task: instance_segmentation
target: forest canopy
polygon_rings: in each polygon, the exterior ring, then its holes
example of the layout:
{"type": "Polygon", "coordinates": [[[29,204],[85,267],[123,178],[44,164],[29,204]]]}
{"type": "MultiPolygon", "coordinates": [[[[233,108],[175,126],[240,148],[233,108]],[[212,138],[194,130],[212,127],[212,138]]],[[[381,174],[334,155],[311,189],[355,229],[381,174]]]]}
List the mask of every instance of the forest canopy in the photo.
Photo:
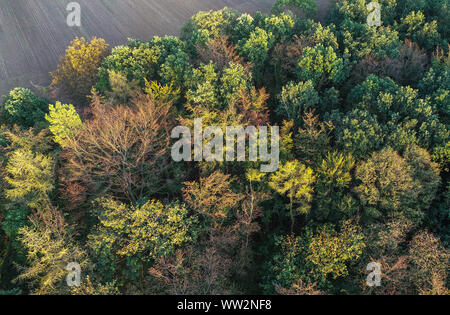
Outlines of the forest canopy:
{"type": "Polygon", "coordinates": [[[126,44],[111,48],[102,38],[74,38],[52,75],[52,84],[43,92],[17,87],[4,97],[0,113],[0,294],[439,294],[450,295],[448,269],[450,238],[450,20],[450,1],[377,0],[381,7],[381,26],[368,26],[368,0],[344,0],[334,3],[323,23],[318,21],[315,0],[278,0],[271,14],[258,13],[252,16],[229,8],[195,14],[182,28],[180,36],[155,37],[148,42],[130,38],[126,44]],[[278,171],[268,174],[259,172],[261,161],[221,162],[175,162],[170,156],[173,127],[190,126],[200,117],[204,126],[278,126],[280,130],[280,161],[278,171]],[[81,269],[81,286],[70,287],[66,284],[67,264],[77,262],[81,269]],[[375,261],[381,268],[381,286],[368,287],[366,266],[375,261]]]}

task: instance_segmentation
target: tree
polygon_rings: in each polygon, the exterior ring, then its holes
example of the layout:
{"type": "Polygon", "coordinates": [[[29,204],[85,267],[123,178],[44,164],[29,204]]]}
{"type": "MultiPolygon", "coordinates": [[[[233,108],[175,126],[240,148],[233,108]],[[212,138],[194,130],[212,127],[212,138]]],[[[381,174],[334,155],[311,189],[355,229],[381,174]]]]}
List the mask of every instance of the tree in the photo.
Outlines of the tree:
{"type": "Polygon", "coordinates": [[[195,47],[200,47],[204,45],[212,38],[217,38],[230,33],[230,32],[236,24],[236,20],[239,15],[236,11],[226,7],[226,8],[216,11],[201,11],[196,14],[183,26],[182,31],[181,39],[187,42],[189,51],[195,54],[195,47]]]}
{"type": "Polygon", "coordinates": [[[427,22],[424,15],[421,11],[413,11],[404,18],[403,18],[399,27],[400,34],[402,39],[406,38],[411,40],[416,43],[421,47],[430,52],[431,51],[442,44],[443,42],[439,33],[438,28],[437,21],[427,22]]]}
{"type": "Polygon", "coordinates": [[[109,79],[109,83],[110,91],[105,92],[106,96],[115,104],[124,104],[128,102],[131,98],[136,96],[139,87],[139,83],[137,80],[133,80],[129,83],[126,76],[120,72],[117,72],[113,70],[107,70],[109,79]]]}
{"type": "Polygon", "coordinates": [[[162,192],[170,186],[170,182],[165,181],[165,172],[170,172],[167,151],[170,139],[170,132],[173,121],[170,112],[171,103],[156,101],[149,95],[141,95],[128,106],[121,105],[117,106],[102,102],[98,96],[94,96],[92,104],[92,114],[91,119],[87,120],[75,139],[68,144],[63,153],[64,162],[62,175],[64,179],[66,197],[71,201],[73,205],[85,202],[91,198],[95,199],[109,193],[120,199],[124,199],[134,203],[143,197],[156,194],[162,192]]]}
{"type": "MultiPolygon", "coordinates": [[[[99,224],[89,236],[89,245],[98,262],[100,269],[105,263],[113,264],[108,269],[117,264],[119,260],[125,260],[126,267],[124,276],[131,280],[141,278],[140,273],[163,256],[169,256],[177,249],[195,239],[194,225],[197,219],[188,215],[188,211],[185,205],[176,202],[165,205],[159,201],[153,200],[135,206],[104,198],[98,201],[99,207],[98,213],[99,224]],[[110,255],[116,258],[111,259],[110,255]]],[[[101,272],[108,273],[104,268],[101,272]]]]}
{"type": "Polygon", "coordinates": [[[330,225],[325,225],[318,229],[318,230],[312,238],[308,248],[309,254],[308,259],[313,263],[319,267],[324,276],[331,274],[335,280],[339,277],[348,275],[348,269],[345,263],[357,261],[360,257],[363,250],[366,246],[364,242],[364,235],[360,232],[360,228],[350,221],[345,221],[342,225],[340,231],[336,232],[330,225]]]}
{"type": "Polygon", "coordinates": [[[86,100],[86,96],[90,94],[91,89],[97,81],[97,75],[98,69],[102,62],[109,52],[108,45],[103,39],[94,37],[89,43],[84,37],[77,38],[72,41],[65,54],[60,60],[57,70],[51,73],[53,86],[60,87],[75,100],[84,103],[86,100]]]}
{"type": "Polygon", "coordinates": [[[435,200],[427,215],[427,224],[431,232],[432,232],[441,239],[444,245],[448,247],[450,243],[450,230],[447,228],[450,223],[450,183],[446,183],[448,184],[442,188],[442,192],[436,196],[435,200]]]}
{"type": "Polygon", "coordinates": [[[272,47],[274,43],[274,36],[272,33],[265,30],[257,26],[254,31],[250,35],[248,39],[243,39],[239,41],[238,48],[239,52],[249,61],[254,65],[254,74],[256,80],[261,80],[263,73],[263,68],[265,64],[269,57],[269,51],[272,47]]]}
{"type": "Polygon", "coordinates": [[[226,175],[218,171],[217,171],[205,178],[200,178],[200,182],[184,182],[185,186],[182,191],[185,202],[198,213],[208,219],[212,223],[213,227],[217,227],[219,223],[227,218],[232,208],[236,207],[243,198],[241,194],[234,193],[230,188],[231,182],[230,175],[226,175]]]}
{"type": "Polygon", "coordinates": [[[48,111],[48,103],[45,99],[38,97],[28,89],[22,88],[15,88],[9,92],[9,95],[4,98],[2,113],[6,121],[11,124],[17,124],[25,128],[34,127],[32,126],[42,127],[45,113],[48,111]]]}
{"type": "Polygon", "coordinates": [[[6,197],[13,201],[23,201],[29,206],[33,208],[47,205],[50,203],[49,194],[54,188],[53,172],[54,164],[53,158],[44,155],[40,153],[34,153],[28,149],[19,149],[12,152],[6,167],[7,176],[5,180],[12,187],[6,190],[6,197]]]}
{"type": "Polygon", "coordinates": [[[374,55],[366,56],[358,62],[351,72],[350,80],[346,83],[349,87],[353,87],[356,85],[361,83],[371,74],[381,77],[389,77],[401,85],[405,86],[409,85],[415,88],[423,76],[428,64],[428,58],[425,51],[420,48],[417,44],[407,39],[404,44],[400,47],[400,53],[398,58],[393,59],[386,56],[380,59],[374,55]]]}
{"type": "Polygon", "coordinates": [[[418,88],[422,96],[423,95],[429,95],[432,101],[435,105],[438,111],[440,117],[445,124],[450,124],[450,110],[447,105],[450,98],[450,52],[446,55],[442,52],[438,50],[434,56],[431,68],[429,70],[418,83],[418,88]]]}
{"type": "Polygon", "coordinates": [[[317,4],[315,1],[311,0],[277,0],[277,1],[272,9],[273,12],[278,13],[280,12],[287,7],[291,7],[299,9],[306,15],[308,16],[312,16],[316,14],[317,12],[317,4]]]}
{"type": "Polygon", "coordinates": [[[368,287],[366,281],[362,281],[356,277],[349,278],[349,285],[360,287],[363,294],[395,295],[416,294],[411,282],[412,276],[408,262],[408,253],[407,248],[414,226],[411,221],[403,217],[401,217],[382,223],[371,224],[365,227],[364,231],[366,248],[359,262],[353,269],[357,272],[366,269],[368,264],[372,262],[376,262],[380,264],[382,273],[381,278],[381,286],[377,287],[368,287]]]}
{"type": "Polygon", "coordinates": [[[193,74],[191,80],[188,81],[188,86],[190,87],[186,94],[187,101],[193,104],[200,105],[202,107],[211,109],[215,107],[219,109],[223,108],[223,104],[221,104],[219,100],[218,89],[218,75],[216,71],[215,67],[213,63],[208,63],[210,64],[200,66],[199,68],[193,70],[193,74]]]}
{"type": "Polygon", "coordinates": [[[233,101],[240,96],[241,91],[245,91],[250,89],[251,84],[252,76],[241,64],[237,63],[231,63],[225,68],[224,68],[220,86],[221,86],[221,90],[224,100],[224,104],[229,104],[233,101]]]}
{"type": "Polygon", "coordinates": [[[315,47],[306,47],[303,51],[303,55],[298,63],[299,70],[298,73],[299,78],[304,81],[311,80],[317,89],[319,89],[330,84],[338,84],[345,79],[344,67],[344,63],[343,59],[339,57],[331,46],[325,47],[320,44],[315,47]]]}
{"type": "Polygon", "coordinates": [[[291,37],[293,32],[295,23],[293,18],[286,14],[282,13],[278,15],[262,16],[257,14],[254,24],[258,27],[262,28],[267,32],[272,34],[277,42],[285,39],[291,37]]]}
{"type": "Polygon", "coordinates": [[[152,47],[147,43],[129,40],[128,46],[118,46],[112,49],[111,54],[105,58],[98,70],[98,75],[99,79],[96,88],[101,92],[107,91],[111,88],[110,83],[110,72],[119,73],[126,78],[128,82],[137,81],[141,87],[144,86],[145,78],[150,79],[155,77],[157,72],[156,65],[162,52],[156,47],[152,47]]]}
{"type": "MultiPolygon", "coordinates": [[[[259,120],[263,122],[267,121],[268,117],[266,102],[269,97],[264,89],[257,90],[251,85],[252,75],[245,67],[238,63],[236,64],[232,62],[220,72],[211,61],[209,64],[201,66],[193,70],[193,75],[187,82],[188,89],[186,96],[188,103],[186,107],[189,118],[202,118],[205,125],[212,125],[225,126],[242,124],[248,125],[259,120]]],[[[186,125],[192,125],[192,121],[186,121],[185,117],[182,117],[182,122],[186,125]]]]}
{"type": "Polygon", "coordinates": [[[30,209],[22,205],[16,204],[12,205],[3,219],[2,223],[2,227],[8,237],[12,240],[16,241],[20,229],[25,226],[29,225],[28,217],[30,214],[30,209]]]}
{"type": "MultiPolygon", "coordinates": [[[[110,91],[111,87],[111,74],[119,74],[127,79],[128,84],[133,88],[137,83],[142,89],[145,85],[145,80],[149,81],[157,81],[164,85],[169,85],[173,84],[174,89],[179,89],[183,90],[185,87],[185,78],[190,77],[191,67],[189,60],[186,44],[176,37],[171,36],[160,37],[156,36],[149,42],[144,42],[130,38],[127,46],[118,46],[113,49],[111,54],[104,61],[98,71],[99,80],[96,86],[100,92],[110,91]]],[[[123,82],[120,86],[125,86],[123,82]]]]}
{"type": "MultiPolygon", "coordinates": [[[[231,189],[232,183],[230,176],[217,171],[207,176],[201,177],[199,182],[186,182],[183,191],[183,197],[188,206],[198,214],[200,223],[197,243],[178,251],[174,256],[161,257],[159,263],[150,269],[150,273],[158,280],[159,287],[154,292],[164,291],[173,294],[224,294],[238,291],[243,283],[235,283],[234,278],[235,274],[242,279],[245,275],[245,271],[251,269],[250,250],[246,239],[255,227],[254,217],[249,216],[246,199],[242,204],[242,208],[238,207],[243,199],[244,195],[234,193],[231,189]]],[[[253,208],[253,215],[257,218],[257,211],[253,208]]]]}
{"type": "MultiPolygon", "coordinates": [[[[447,144],[450,137],[450,132],[447,127],[441,121],[436,109],[433,105],[429,98],[419,98],[419,91],[408,87],[400,87],[391,78],[379,78],[370,74],[363,83],[357,86],[352,90],[347,99],[348,106],[360,108],[368,111],[376,115],[381,128],[385,130],[391,129],[396,133],[400,129],[391,127],[402,126],[403,130],[413,142],[400,146],[401,151],[405,149],[405,145],[411,145],[418,144],[422,147],[431,150],[438,160],[445,161],[448,153],[447,144]],[[417,142],[413,140],[417,137],[417,142]]],[[[383,132],[388,135],[387,140],[392,137],[399,138],[399,135],[389,135],[389,131],[383,132]]]]}
{"type": "Polygon", "coordinates": [[[199,59],[203,64],[209,64],[211,60],[217,67],[220,71],[230,64],[239,64],[243,65],[247,69],[251,66],[244,62],[243,58],[238,55],[236,46],[230,43],[230,38],[227,36],[223,36],[218,38],[211,38],[206,45],[206,47],[197,47],[199,59]]]}
{"type": "Polygon", "coordinates": [[[155,80],[164,85],[172,85],[175,90],[179,89],[185,91],[185,79],[190,76],[192,67],[190,63],[190,58],[187,52],[187,44],[178,38],[173,36],[167,36],[163,37],[154,37],[150,43],[150,47],[157,47],[161,54],[157,63],[157,77],[146,78],[149,80],[155,80]]]}
{"type": "Polygon", "coordinates": [[[282,288],[291,288],[296,282],[309,283],[322,290],[330,289],[329,282],[308,258],[308,247],[312,237],[312,233],[309,229],[304,235],[300,236],[289,235],[285,236],[276,236],[275,241],[276,251],[267,265],[264,275],[264,292],[268,294],[272,294],[282,288]]]}
{"type": "Polygon", "coordinates": [[[317,172],[316,199],[317,207],[314,212],[314,216],[318,219],[324,221],[336,221],[344,217],[351,217],[356,207],[356,202],[350,194],[350,184],[352,180],[351,173],[355,165],[355,161],[351,154],[344,154],[336,152],[328,153],[326,157],[318,167],[317,172]]]}
{"type": "Polygon", "coordinates": [[[59,144],[63,148],[65,148],[81,129],[83,125],[81,120],[73,105],[61,104],[62,103],[57,101],[55,105],[50,104],[49,109],[49,113],[45,117],[50,124],[49,129],[54,136],[54,141],[59,144]]]}
{"type": "Polygon", "coordinates": [[[300,82],[297,84],[291,82],[287,85],[283,87],[282,91],[279,97],[279,103],[277,111],[282,117],[288,120],[293,120],[296,126],[302,125],[304,115],[309,111],[313,110],[320,101],[318,92],[314,88],[313,82],[311,80],[304,82],[300,82]]]}
{"type": "Polygon", "coordinates": [[[422,231],[415,236],[412,241],[409,252],[413,270],[412,274],[419,293],[419,294],[430,295],[448,295],[450,292],[446,284],[448,273],[448,265],[450,257],[448,250],[443,247],[439,239],[427,231],[422,231]]]}
{"type": "MultiPolygon", "coordinates": [[[[341,47],[346,47],[351,60],[359,60],[364,57],[374,55],[378,58],[382,58],[386,56],[390,58],[398,58],[399,50],[401,43],[398,32],[387,26],[373,27],[368,26],[366,20],[361,24],[346,18],[340,26],[339,36],[341,43],[342,41],[341,47]]],[[[367,15],[366,13],[362,18],[366,19],[367,15]]]]}
{"type": "Polygon", "coordinates": [[[424,212],[430,205],[430,201],[435,199],[436,189],[439,185],[439,172],[437,166],[431,162],[429,155],[419,148],[410,148],[405,154],[406,160],[396,153],[393,149],[388,148],[378,152],[374,152],[371,158],[359,164],[356,169],[355,178],[361,182],[355,189],[364,207],[366,215],[373,218],[392,217],[403,216],[411,220],[413,224],[417,224],[421,222],[424,216],[424,212]]]}
{"type": "Polygon", "coordinates": [[[441,183],[440,174],[440,169],[438,164],[432,161],[432,158],[426,150],[417,146],[411,146],[406,149],[403,155],[406,161],[411,168],[411,176],[416,182],[415,186],[418,198],[417,203],[417,207],[424,210],[428,210],[436,196],[441,183]]]}
{"type": "Polygon", "coordinates": [[[86,273],[89,263],[86,252],[74,242],[72,234],[70,234],[62,216],[58,211],[49,209],[47,213],[47,218],[38,217],[34,219],[31,227],[22,227],[19,232],[21,241],[27,252],[27,258],[30,264],[20,275],[18,279],[29,279],[34,280],[37,284],[32,290],[38,294],[67,294],[70,289],[64,281],[68,273],[66,269],[68,264],[74,262],[79,264],[82,271],[86,273]]]}
{"type": "Polygon", "coordinates": [[[341,113],[335,111],[329,116],[335,126],[335,137],[337,147],[344,152],[350,153],[357,158],[363,158],[369,156],[374,151],[379,149],[384,142],[384,137],[382,128],[378,122],[376,116],[372,115],[369,111],[356,109],[344,115],[341,113]]]}
{"type": "Polygon", "coordinates": [[[321,122],[318,115],[315,115],[313,111],[308,111],[303,118],[303,122],[304,128],[299,128],[294,140],[296,155],[300,160],[309,164],[313,164],[320,163],[330,149],[331,151],[331,134],[334,129],[334,124],[330,121],[321,122]]]}
{"type": "Polygon", "coordinates": [[[287,162],[283,165],[281,165],[278,171],[270,177],[269,186],[281,195],[286,195],[289,199],[289,208],[291,220],[291,233],[294,229],[294,222],[296,214],[308,214],[310,209],[310,203],[312,199],[314,189],[313,185],[316,179],[312,169],[308,167],[296,160],[291,162],[287,162]],[[293,208],[294,203],[299,205],[296,209],[293,208]]]}

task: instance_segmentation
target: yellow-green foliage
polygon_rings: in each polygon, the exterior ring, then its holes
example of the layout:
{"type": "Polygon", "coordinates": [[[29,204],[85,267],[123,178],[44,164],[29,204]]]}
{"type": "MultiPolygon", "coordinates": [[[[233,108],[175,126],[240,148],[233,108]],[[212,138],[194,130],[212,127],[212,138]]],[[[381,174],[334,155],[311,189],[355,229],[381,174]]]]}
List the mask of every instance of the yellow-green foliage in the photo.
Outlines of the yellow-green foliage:
{"type": "Polygon", "coordinates": [[[92,237],[94,243],[106,243],[109,248],[115,249],[115,253],[120,257],[139,257],[142,259],[147,259],[156,258],[162,255],[170,253],[177,247],[191,240],[190,228],[194,220],[187,216],[187,210],[185,206],[180,204],[175,203],[168,205],[164,205],[158,201],[149,201],[140,206],[131,206],[109,199],[100,201],[104,211],[99,217],[100,221],[100,233],[92,237]]]}
{"type": "Polygon", "coordinates": [[[6,197],[14,201],[25,201],[31,207],[36,207],[40,204],[48,202],[48,194],[53,188],[53,168],[54,162],[52,158],[39,153],[34,153],[28,149],[18,149],[11,154],[6,169],[7,175],[5,179],[12,188],[6,190],[6,197]]]}
{"type": "Polygon", "coordinates": [[[54,136],[54,141],[60,145],[64,149],[69,143],[70,139],[74,137],[78,131],[82,128],[82,122],[77,112],[72,104],[63,104],[57,101],[55,105],[49,104],[49,114],[46,114],[45,118],[50,124],[49,128],[54,136]]]}
{"type": "Polygon", "coordinates": [[[269,186],[282,195],[286,195],[292,202],[301,204],[297,211],[306,214],[309,210],[309,203],[311,202],[314,190],[313,185],[316,178],[311,168],[304,165],[297,160],[287,162],[279,168],[278,172],[271,176],[269,186]]]}
{"type": "Polygon", "coordinates": [[[295,160],[281,165],[278,171],[270,177],[269,186],[280,194],[288,197],[290,201],[289,207],[291,220],[291,232],[293,232],[294,226],[294,218],[295,216],[293,206],[294,203],[299,204],[295,212],[302,214],[307,214],[309,213],[314,190],[313,185],[316,179],[311,168],[304,165],[297,160],[295,160]]]}
{"type": "Polygon", "coordinates": [[[67,227],[58,213],[54,212],[55,216],[47,222],[49,225],[34,223],[33,227],[22,227],[19,232],[22,244],[26,250],[29,266],[20,274],[19,279],[31,279],[36,280],[37,287],[33,288],[33,293],[40,294],[63,294],[68,293],[69,288],[65,282],[68,272],[66,268],[68,264],[74,262],[79,264],[82,272],[85,271],[88,264],[88,260],[85,251],[75,244],[72,238],[67,232],[67,227]]]}
{"type": "Polygon", "coordinates": [[[178,89],[173,88],[173,83],[169,85],[163,85],[156,81],[154,81],[148,82],[145,78],[145,90],[146,94],[150,96],[154,99],[158,101],[165,102],[174,102],[180,97],[181,91],[178,87],[178,89]]]}
{"type": "Polygon", "coordinates": [[[363,234],[359,232],[359,227],[353,224],[349,220],[343,223],[340,232],[336,232],[332,227],[328,225],[322,226],[314,237],[309,245],[309,250],[310,254],[308,258],[311,262],[318,266],[324,275],[332,274],[334,279],[335,278],[348,275],[348,271],[346,263],[359,259],[365,246],[363,234]]]}

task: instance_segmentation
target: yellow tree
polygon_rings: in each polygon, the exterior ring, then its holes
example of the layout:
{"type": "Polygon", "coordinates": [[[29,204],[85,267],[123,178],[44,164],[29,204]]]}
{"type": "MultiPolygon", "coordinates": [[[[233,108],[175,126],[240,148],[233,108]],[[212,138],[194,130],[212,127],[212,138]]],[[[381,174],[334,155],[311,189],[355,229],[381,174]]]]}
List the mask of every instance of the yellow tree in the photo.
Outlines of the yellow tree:
{"type": "Polygon", "coordinates": [[[294,226],[295,215],[293,207],[294,203],[300,204],[296,211],[298,213],[307,214],[310,209],[310,205],[313,195],[313,185],[316,179],[311,168],[304,165],[297,160],[286,163],[280,167],[279,171],[272,175],[269,183],[270,187],[282,195],[286,195],[290,201],[289,206],[291,221],[291,232],[293,232],[294,226]]]}
{"type": "Polygon", "coordinates": [[[19,230],[19,238],[26,252],[27,260],[29,264],[21,273],[18,278],[19,280],[26,279],[32,280],[33,285],[32,292],[36,294],[67,294],[71,288],[66,284],[65,279],[68,273],[67,268],[69,263],[78,263],[83,274],[88,269],[89,261],[86,253],[75,241],[67,225],[64,221],[63,215],[57,210],[50,207],[31,219],[33,225],[24,227],[19,230]]]}
{"type": "Polygon", "coordinates": [[[57,101],[55,105],[51,104],[49,106],[49,114],[46,114],[45,118],[50,124],[49,129],[54,136],[54,141],[59,144],[63,148],[67,146],[69,142],[78,132],[82,127],[82,123],[81,119],[72,104],[60,104],[62,103],[57,101]]]}
{"type": "Polygon", "coordinates": [[[67,93],[77,101],[84,102],[92,87],[95,83],[97,79],[97,71],[103,59],[107,56],[109,51],[108,46],[104,39],[94,37],[89,43],[84,37],[80,38],[76,37],[67,49],[65,55],[61,57],[60,62],[56,71],[51,73],[52,79],[52,86],[62,88],[63,91],[67,93]]]}

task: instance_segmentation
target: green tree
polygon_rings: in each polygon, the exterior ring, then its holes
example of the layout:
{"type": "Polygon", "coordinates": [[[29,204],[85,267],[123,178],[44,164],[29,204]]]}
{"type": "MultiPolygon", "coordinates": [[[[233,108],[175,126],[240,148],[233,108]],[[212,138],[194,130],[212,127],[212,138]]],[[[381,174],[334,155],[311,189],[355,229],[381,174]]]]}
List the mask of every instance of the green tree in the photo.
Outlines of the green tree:
{"type": "Polygon", "coordinates": [[[338,37],[341,43],[341,47],[345,47],[349,55],[351,60],[358,60],[367,56],[374,55],[378,58],[388,57],[390,58],[394,58],[398,57],[401,44],[398,32],[389,27],[381,26],[377,28],[368,26],[366,21],[361,24],[348,19],[346,19],[340,26],[338,37]]]}
{"type": "Polygon", "coordinates": [[[239,14],[235,11],[227,7],[217,11],[201,11],[194,15],[183,27],[181,33],[181,39],[187,42],[189,52],[195,55],[197,47],[205,46],[211,38],[216,38],[229,34],[236,25],[239,14]]]}
{"type": "Polygon", "coordinates": [[[411,146],[406,149],[403,156],[408,165],[411,169],[410,173],[415,182],[415,192],[417,195],[416,207],[421,210],[428,210],[436,196],[441,183],[440,174],[440,169],[438,164],[432,161],[432,158],[426,150],[417,146],[411,146]]]}
{"type": "Polygon", "coordinates": [[[223,96],[225,104],[229,104],[238,97],[240,96],[241,91],[245,91],[249,90],[251,86],[252,76],[242,65],[238,63],[233,63],[231,61],[228,67],[224,68],[220,86],[221,88],[221,93],[223,96]]]}
{"type": "Polygon", "coordinates": [[[314,209],[314,217],[319,220],[324,221],[336,221],[344,217],[351,217],[356,208],[356,202],[350,194],[350,184],[352,180],[351,173],[355,165],[355,161],[351,154],[344,154],[336,152],[332,153],[328,153],[326,157],[318,167],[316,171],[317,175],[316,196],[316,206],[314,209]]]}
{"type": "Polygon", "coordinates": [[[35,126],[40,127],[44,121],[44,116],[48,109],[48,103],[45,99],[38,97],[28,89],[22,88],[15,88],[9,92],[9,95],[5,96],[3,104],[2,113],[6,121],[11,124],[17,124],[23,127],[27,128],[35,126]]]}
{"type": "Polygon", "coordinates": [[[111,88],[109,75],[111,70],[115,73],[120,73],[123,77],[124,75],[129,83],[135,80],[139,83],[141,87],[144,86],[145,78],[149,79],[155,77],[157,72],[156,65],[161,54],[160,50],[156,47],[152,47],[147,43],[129,40],[128,46],[118,46],[112,49],[111,54],[105,58],[98,71],[99,80],[96,86],[97,89],[102,92],[107,91],[111,88]]]}
{"type": "Polygon", "coordinates": [[[131,280],[139,278],[144,267],[148,267],[160,257],[171,255],[175,250],[195,239],[194,225],[197,220],[189,215],[186,206],[175,202],[164,206],[160,201],[153,200],[138,205],[132,206],[109,199],[102,199],[98,201],[100,206],[98,212],[99,223],[94,232],[89,235],[89,245],[100,264],[105,263],[109,260],[107,253],[117,258],[112,261],[125,260],[126,265],[125,276],[131,280]]]}
{"type": "Polygon", "coordinates": [[[343,222],[338,233],[331,225],[325,225],[318,229],[312,238],[308,248],[309,255],[308,259],[320,269],[324,276],[331,274],[335,280],[339,277],[348,275],[347,263],[353,263],[360,258],[363,250],[366,246],[364,242],[364,235],[360,232],[360,228],[350,221],[343,222]]]}
{"type": "Polygon", "coordinates": [[[423,95],[429,95],[432,101],[435,105],[438,111],[440,117],[445,124],[450,124],[450,109],[448,105],[450,101],[450,51],[447,55],[441,54],[435,58],[432,63],[432,66],[418,84],[418,88],[422,96],[423,95]]]}
{"type": "Polygon", "coordinates": [[[304,128],[300,128],[294,139],[294,143],[296,155],[300,160],[310,164],[315,164],[320,163],[325,156],[327,152],[331,150],[331,135],[334,129],[334,124],[330,121],[323,122],[319,120],[319,116],[314,114],[314,112],[310,111],[304,116],[303,120],[304,128]]]}
{"type": "Polygon", "coordinates": [[[113,103],[118,104],[124,104],[128,102],[132,97],[136,96],[139,87],[139,83],[136,79],[129,82],[124,74],[108,69],[107,72],[108,72],[109,82],[110,91],[106,91],[105,94],[113,103]]]}
{"type": "Polygon", "coordinates": [[[191,80],[188,81],[189,90],[187,92],[186,97],[189,102],[196,105],[200,105],[205,108],[212,109],[215,107],[221,110],[223,105],[219,102],[218,85],[219,76],[215,69],[214,65],[212,62],[207,65],[203,65],[198,68],[193,70],[193,74],[191,80]]]}
{"type": "Polygon", "coordinates": [[[277,0],[277,1],[272,9],[273,12],[278,13],[279,13],[287,7],[290,8],[290,7],[299,9],[305,14],[308,16],[314,16],[317,12],[317,3],[313,0],[277,0]]]}
{"type": "MultiPolygon", "coordinates": [[[[400,87],[391,78],[379,78],[370,74],[363,83],[357,86],[352,90],[347,99],[348,107],[357,107],[375,114],[381,127],[386,135],[388,140],[396,139],[411,139],[412,143],[404,143],[407,145],[419,144],[420,146],[430,150],[434,155],[436,160],[442,161],[441,164],[445,165],[449,153],[447,144],[450,138],[450,130],[441,122],[437,109],[429,98],[420,98],[419,91],[408,87],[400,87]],[[407,136],[389,135],[389,128],[395,133],[401,132],[407,134],[407,136]]],[[[403,151],[406,147],[399,143],[395,144],[403,151]]]]}
{"type": "Polygon", "coordinates": [[[284,288],[290,288],[295,284],[299,282],[315,286],[317,285],[321,290],[327,291],[332,289],[331,283],[308,257],[308,248],[312,238],[313,234],[311,230],[307,230],[304,235],[300,236],[289,235],[285,236],[279,236],[275,237],[275,246],[276,250],[271,259],[266,266],[263,285],[265,293],[270,294],[277,292],[284,288]]]}
{"type": "Polygon", "coordinates": [[[272,33],[265,30],[257,26],[254,31],[250,35],[248,39],[243,39],[239,42],[238,46],[238,50],[240,53],[242,55],[255,66],[254,71],[255,79],[258,80],[262,79],[264,69],[263,68],[267,61],[269,57],[269,51],[272,47],[274,43],[274,36],[272,33]]]}
{"type": "Polygon", "coordinates": [[[436,164],[432,163],[429,154],[422,149],[415,147],[407,150],[404,158],[390,148],[385,149],[380,152],[373,153],[372,157],[366,161],[360,162],[356,169],[355,176],[359,183],[355,190],[359,197],[364,208],[364,215],[368,218],[374,218],[405,217],[411,220],[413,224],[417,224],[421,223],[426,211],[430,206],[431,201],[435,198],[436,192],[440,182],[439,175],[439,170],[436,164]]]}
{"type": "Polygon", "coordinates": [[[417,43],[421,47],[425,49],[429,52],[433,50],[438,46],[442,46],[443,42],[440,35],[438,31],[438,26],[437,21],[427,22],[424,15],[421,11],[412,11],[409,15],[402,19],[399,29],[400,35],[402,39],[408,38],[417,43]]]}
{"type": "Polygon", "coordinates": [[[375,116],[366,110],[355,109],[344,115],[336,111],[332,112],[329,117],[335,126],[335,138],[337,147],[344,152],[350,153],[357,158],[361,158],[369,156],[373,152],[381,147],[384,142],[384,138],[383,131],[375,116]]]}
{"type": "MultiPolygon", "coordinates": [[[[171,36],[160,37],[156,36],[149,42],[144,42],[133,39],[129,39],[128,45],[115,47],[112,52],[103,62],[98,72],[99,80],[96,86],[101,92],[108,91],[112,88],[110,75],[113,73],[126,77],[128,83],[132,88],[137,82],[142,89],[145,85],[145,80],[152,81],[157,81],[164,85],[168,85],[173,84],[175,89],[184,89],[185,78],[189,77],[191,69],[186,44],[176,37],[171,36]]],[[[120,85],[124,86],[124,82],[120,85]]]]}
{"type": "Polygon", "coordinates": [[[276,41],[285,40],[291,36],[293,32],[295,23],[292,17],[286,14],[282,13],[278,15],[262,16],[257,15],[254,24],[258,27],[263,29],[267,32],[273,34],[276,41]]]}
{"type": "Polygon", "coordinates": [[[310,80],[305,82],[300,82],[296,84],[292,82],[282,88],[282,91],[279,97],[279,103],[277,111],[282,117],[288,120],[293,120],[296,126],[302,125],[304,115],[309,111],[313,110],[320,101],[319,94],[315,89],[312,81],[310,80]]]}
{"type": "Polygon", "coordinates": [[[311,80],[318,89],[319,89],[330,84],[338,84],[345,79],[344,64],[343,59],[339,57],[331,46],[325,48],[322,44],[315,47],[306,47],[303,52],[303,55],[298,63],[299,70],[298,75],[300,79],[304,81],[311,80]]]}

